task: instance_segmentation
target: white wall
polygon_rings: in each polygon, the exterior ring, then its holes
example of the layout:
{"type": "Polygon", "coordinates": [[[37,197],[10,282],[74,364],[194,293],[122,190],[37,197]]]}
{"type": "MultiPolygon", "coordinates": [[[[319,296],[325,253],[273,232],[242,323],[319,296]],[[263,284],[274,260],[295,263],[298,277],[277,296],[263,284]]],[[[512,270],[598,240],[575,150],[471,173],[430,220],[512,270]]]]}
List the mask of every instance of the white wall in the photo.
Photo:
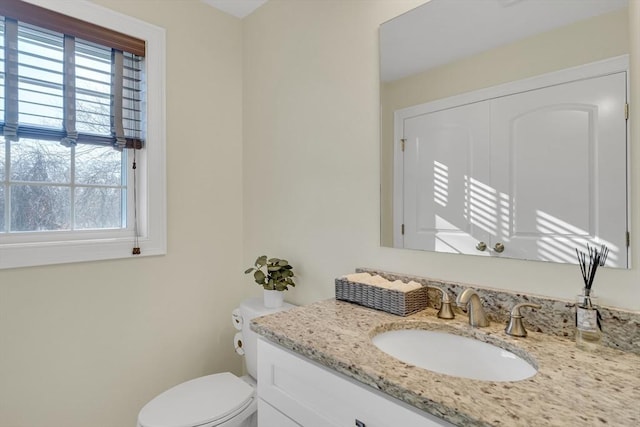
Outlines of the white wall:
{"type": "Polygon", "coordinates": [[[0,427],[121,427],[134,426],[139,409],[156,394],[182,381],[205,374],[229,370],[241,374],[241,359],[233,352],[230,312],[254,287],[242,276],[242,211],[241,186],[242,137],[241,22],[196,0],[98,0],[100,4],[167,29],[167,118],[168,256],[0,271],[0,427]]]}
{"type": "MultiPolygon", "coordinates": [[[[377,31],[380,24],[422,1],[270,1],[245,20],[244,117],[244,258],[247,262],[263,251],[275,256],[287,257],[298,269],[300,286],[289,295],[290,300],[304,303],[333,296],[333,279],[361,265],[399,272],[472,283],[477,285],[570,299],[582,289],[578,266],[389,249],[379,247],[379,100],[377,31]]],[[[640,233],[632,234],[633,270],[600,269],[594,286],[604,304],[640,310],[640,258],[637,251],[640,233]]],[[[633,230],[640,228],[639,209],[640,192],[637,185],[632,185],[633,230]]],[[[636,70],[638,53],[637,2],[633,3],[630,20],[635,26],[636,41],[632,48],[636,70]]],[[[632,165],[640,165],[640,151],[632,150],[632,165]]],[[[631,146],[638,145],[638,127],[634,124],[631,146]]],[[[639,183],[638,166],[632,169],[631,183],[639,183]]],[[[632,120],[639,122],[638,109],[632,109],[632,120]]],[[[634,86],[634,97],[638,99],[638,89],[634,86]]]]}

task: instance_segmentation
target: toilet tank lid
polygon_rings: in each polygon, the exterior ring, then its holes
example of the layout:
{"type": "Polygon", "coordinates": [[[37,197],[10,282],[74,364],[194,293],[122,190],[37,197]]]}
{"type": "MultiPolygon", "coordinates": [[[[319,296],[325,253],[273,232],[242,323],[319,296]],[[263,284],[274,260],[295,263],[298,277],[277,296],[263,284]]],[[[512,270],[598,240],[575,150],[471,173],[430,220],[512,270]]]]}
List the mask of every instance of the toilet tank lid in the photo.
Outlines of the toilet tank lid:
{"type": "Polygon", "coordinates": [[[252,297],[244,300],[240,303],[240,307],[243,317],[245,317],[245,320],[250,320],[254,318],[278,312],[287,310],[296,306],[285,302],[281,307],[275,308],[266,308],[263,303],[263,298],[252,297]]]}
{"type": "Polygon", "coordinates": [[[149,402],[140,412],[138,419],[139,424],[144,427],[191,427],[213,422],[219,419],[228,417],[234,413],[244,408],[250,400],[254,398],[255,389],[231,373],[220,373],[194,379],[178,385],[162,393],[149,402]]]}

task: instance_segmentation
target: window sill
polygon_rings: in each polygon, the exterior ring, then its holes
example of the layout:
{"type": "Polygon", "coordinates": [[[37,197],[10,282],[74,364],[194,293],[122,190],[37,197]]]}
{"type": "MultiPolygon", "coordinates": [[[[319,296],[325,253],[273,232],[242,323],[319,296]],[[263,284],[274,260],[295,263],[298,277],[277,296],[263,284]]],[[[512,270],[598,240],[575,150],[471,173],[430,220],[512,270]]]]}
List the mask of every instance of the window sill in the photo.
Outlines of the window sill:
{"type": "Polygon", "coordinates": [[[25,267],[56,264],[128,258],[162,255],[166,254],[166,245],[163,239],[139,238],[140,255],[132,255],[133,241],[131,237],[121,238],[110,238],[68,241],[57,241],[30,243],[17,243],[0,245],[0,269],[25,267]]]}

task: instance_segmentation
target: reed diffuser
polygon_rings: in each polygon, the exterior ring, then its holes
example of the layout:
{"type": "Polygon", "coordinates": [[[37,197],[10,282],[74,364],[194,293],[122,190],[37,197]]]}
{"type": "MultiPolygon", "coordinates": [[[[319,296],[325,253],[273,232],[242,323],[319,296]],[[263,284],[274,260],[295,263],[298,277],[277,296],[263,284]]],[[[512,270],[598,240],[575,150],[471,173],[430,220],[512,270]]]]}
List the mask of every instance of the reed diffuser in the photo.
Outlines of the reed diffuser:
{"type": "Polygon", "coordinates": [[[592,291],[594,279],[598,267],[605,265],[609,250],[604,244],[600,248],[592,247],[587,244],[587,253],[580,251],[576,248],[576,252],[584,283],[583,293],[577,296],[576,313],[576,342],[578,347],[587,350],[594,350],[600,343],[602,338],[601,319],[597,306],[597,299],[592,291]]]}

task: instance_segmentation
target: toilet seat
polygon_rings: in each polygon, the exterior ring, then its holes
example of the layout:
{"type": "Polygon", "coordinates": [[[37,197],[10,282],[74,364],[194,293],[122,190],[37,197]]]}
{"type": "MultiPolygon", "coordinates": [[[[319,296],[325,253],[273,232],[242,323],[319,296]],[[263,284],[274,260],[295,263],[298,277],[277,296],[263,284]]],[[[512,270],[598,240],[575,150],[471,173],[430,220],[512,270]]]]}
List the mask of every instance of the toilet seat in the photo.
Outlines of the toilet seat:
{"type": "Polygon", "coordinates": [[[210,427],[217,426],[237,416],[243,412],[250,414],[254,411],[256,406],[255,389],[246,382],[232,374],[227,372],[202,377],[182,383],[162,393],[148,403],[140,412],[138,422],[139,427],[210,427]]]}

